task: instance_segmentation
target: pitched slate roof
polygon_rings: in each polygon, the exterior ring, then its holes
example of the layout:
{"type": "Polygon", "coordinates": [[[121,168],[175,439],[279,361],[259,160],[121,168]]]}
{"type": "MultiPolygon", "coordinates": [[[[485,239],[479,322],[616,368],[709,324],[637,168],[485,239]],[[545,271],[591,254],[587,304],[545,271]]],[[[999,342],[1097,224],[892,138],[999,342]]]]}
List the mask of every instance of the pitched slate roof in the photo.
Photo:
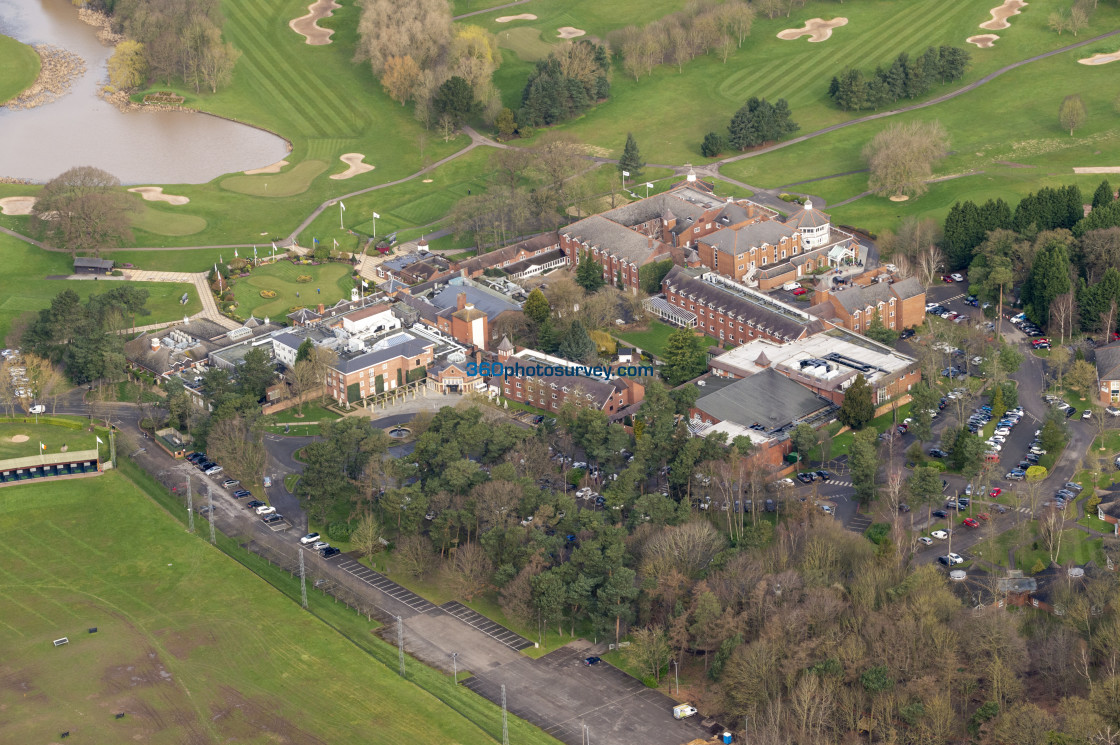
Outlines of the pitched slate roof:
{"type": "Polygon", "coordinates": [[[805,227],[817,227],[830,224],[830,219],[828,215],[813,208],[811,201],[806,201],[805,206],[800,210],[790,216],[786,222],[790,225],[796,228],[805,227]]]}
{"type": "Polygon", "coordinates": [[[763,245],[777,245],[782,238],[790,238],[796,233],[793,229],[782,223],[772,220],[768,220],[747,225],[737,229],[724,228],[698,240],[721,251],[738,256],[763,245]]]}
{"type": "Polygon", "coordinates": [[[894,292],[901,299],[905,300],[925,293],[925,289],[916,278],[910,277],[899,281],[894,282],[891,286],[894,292]]]}
{"type": "Polygon", "coordinates": [[[1107,380],[1120,380],[1120,342],[1115,342],[1096,349],[1096,363],[1098,379],[1102,381],[1107,380]]]}
{"type": "Polygon", "coordinates": [[[728,315],[749,323],[771,335],[789,340],[797,339],[805,333],[807,321],[801,321],[790,315],[773,310],[759,303],[755,303],[744,297],[727,291],[699,279],[694,278],[681,268],[674,266],[668,273],[663,281],[663,288],[667,289],[671,288],[679,294],[722,311],[728,315]]]}
{"type": "Polygon", "coordinates": [[[845,310],[850,314],[858,310],[862,311],[869,307],[876,308],[879,302],[888,304],[893,295],[889,284],[884,282],[878,282],[867,287],[853,286],[834,293],[834,297],[838,299],[845,310]]]}
{"type": "MultiPolygon", "coordinates": [[[[727,421],[746,427],[758,424],[768,431],[779,429],[791,423],[805,418],[832,405],[829,401],[819,397],[804,387],[771,368],[767,368],[758,373],[732,382],[700,397],[696,403],[696,407],[720,421],[727,421]]],[[[707,384],[712,385],[713,381],[709,378],[707,384]]]]}
{"type": "Polygon", "coordinates": [[[641,265],[659,248],[658,244],[650,245],[652,240],[601,215],[593,215],[570,225],[560,230],[560,234],[597,248],[636,264],[641,265]]]}
{"type": "Polygon", "coordinates": [[[433,342],[412,338],[407,341],[381,349],[359,354],[349,358],[340,358],[334,367],[341,373],[346,374],[370,367],[398,357],[415,357],[421,355],[426,348],[435,347],[433,342]]]}
{"type": "Polygon", "coordinates": [[[485,312],[491,322],[503,312],[520,310],[519,306],[498,296],[494,293],[489,293],[471,285],[450,284],[446,287],[431,297],[431,304],[441,311],[449,309],[453,313],[457,310],[457,296],[461,293],[466,294],[466,302],[474,305],[476,309],[485,312]]]}

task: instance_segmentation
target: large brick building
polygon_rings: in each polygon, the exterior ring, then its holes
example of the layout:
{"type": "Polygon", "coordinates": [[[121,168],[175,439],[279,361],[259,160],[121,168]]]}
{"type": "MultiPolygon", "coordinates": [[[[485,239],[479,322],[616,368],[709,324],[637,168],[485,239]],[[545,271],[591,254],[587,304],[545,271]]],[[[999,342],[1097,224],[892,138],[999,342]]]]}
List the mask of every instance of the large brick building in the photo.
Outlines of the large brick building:
{"type": "Polygon", "coordinates": [[[604,279],[611,284],[620,281],[625,287],[639,287],[639,269],[647,264],[671,258],[682,264],[687,262],[685,249],[696,249],[698,241],[714,232],[774,218],[776,213],[751,202],[719,199],[693,181],[673,189],[576,222],[560,230],[560,246],[574,267],[586,255],[602,264],[604,279]]]}
{"type": "Polygon", "coordinates": [[[877,278],[884,279],[865,286],[856,284],[831,289],[823,277],[818,282],[813,294],[813,306],[808,309],[809,313],[835,324],[856,332],[865,333],[873,318],[878,315],[887,328],[898,331],[922,324],[925,316],[925,289],[917,279],[911,278],[896,281],[888,274],[879,274],[877,278]]]}
{"type": "Polygon", "coordinates": [[[1120,342],[1115,342],[1098,348],[1095,353],[1097,376],[1098,380],[1099,404],[1106,406],[1117,406],[1120,402],[1120,342]]]}
{"type": "Polygon", "coordinates": [[[504,338],[498,352],[491,359],[510,367],[533,367],[545,374],[521,374],[517,372],[504,377],[492,376],[489,385],[502,396],[546,411],[557,412],[568,401],[579,407],[593,407],[611,415],[632,404],[640,403],[645,396],[641,378],[599,377],[582,374],[576,375],[550,374],[557,370],[566,368],[576,370],[578,366],[570,361],[528,349],[513,354],[513,346],[504,338]]]}
{"type": "Polygon", "coordinates": [[[538,235],[508,246],[451,264],[452,270],[460,272],[462,276],[473,278],[480,276],[488,269],[494,268],[502,269],[526,260],[560,249],[560,237],[555,231],[538,235]]]}
{"type": "Polygon", "coordinates": [[[701,263],[722,275],[739,282],[752,277],[760,266],[783,262],[802,251],[801,233],[774,219],[750,223],[734,228],[724,228],[697,240],[697,248],[701,263]]]}
{"type": "Polygon", "coordinates": [[[673,267],[665,277],[662,286],[666,301],[672,306],[697,315],[696,329],[724,343],[741,344],[754,339],[767,339],[783,343],[798,339],[824,329],[824,325],[804,312],[777,302],[762,294],[710,273],[697,276],[695,271],[673,267]]]}

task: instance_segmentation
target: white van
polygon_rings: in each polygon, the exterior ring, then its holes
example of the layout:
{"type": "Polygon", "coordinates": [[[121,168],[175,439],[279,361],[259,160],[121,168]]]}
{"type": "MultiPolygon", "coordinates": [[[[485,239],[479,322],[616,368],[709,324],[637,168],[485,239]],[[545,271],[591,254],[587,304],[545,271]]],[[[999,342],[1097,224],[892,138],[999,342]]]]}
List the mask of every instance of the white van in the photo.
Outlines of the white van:
{"type": "Polygon", "coordinates": [[[782,290],[789,292],[793,291],[801,286],[798,282],[791,282],[793,281],[785,283],[782,287],[782,290]]]}
{"type": "Polygon", "coordinates": [[[29,409],[29,413],[35,415],[41,415],[46,413],[45,405],[38,404],[30,407],[29,409]]]}

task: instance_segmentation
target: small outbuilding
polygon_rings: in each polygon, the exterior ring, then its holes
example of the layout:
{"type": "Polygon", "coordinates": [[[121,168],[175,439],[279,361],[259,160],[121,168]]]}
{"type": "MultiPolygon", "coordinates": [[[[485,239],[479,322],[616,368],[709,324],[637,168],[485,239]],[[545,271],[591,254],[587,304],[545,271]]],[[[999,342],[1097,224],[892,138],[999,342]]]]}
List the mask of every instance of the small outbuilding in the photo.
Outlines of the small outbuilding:
{"type": "Polygon", "coordinates": [[[102,259],[86,257],[76,257],[73,262],[73,268],[74,274],[109,274],[112,270],[114,265],[114,261],[110,259],[102,259]]]}

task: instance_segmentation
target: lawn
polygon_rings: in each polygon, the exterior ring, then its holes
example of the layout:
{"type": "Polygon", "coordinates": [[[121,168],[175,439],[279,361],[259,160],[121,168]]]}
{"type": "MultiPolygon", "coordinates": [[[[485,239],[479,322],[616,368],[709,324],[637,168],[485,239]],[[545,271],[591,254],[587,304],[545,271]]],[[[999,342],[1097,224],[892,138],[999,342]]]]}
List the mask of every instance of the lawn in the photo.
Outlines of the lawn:
{"type": "Polygon", "coordinates": [[[330,306],[344,298],[348,299],[353,285],[350,265],[342,263],[331,263],[316,265],[294,264],[290,261],[285,260],[263,265],[254,269],[249,277],[237,280],[234,285],[234,294],[238,304],[237,313],[244,318],[254,315],[259,318],[269,317],[280,318],[291,312],[293,307],[313,307],[320,303],[330,306]],[[278,293],[276,298],[261,297],[261,291],[270,291],[278,293]],[[300,276],[309,276],[311,281],[303,282],[297,281],[300,276]]]}
{"type": "Polygon", "coordinates": [[[617,338],[638,348],[658,358],[663,357],[668,338],[677,328],[662,322],[651,319],[648,323],[647,329],[643,331],[630,331],[613,334],[617,338]]]}
{"type": "Polygon", "coordinates": [[[5,72],[0,78],[0,104],[4,104],[32,85],[38,76],[41,66],[40,58],[33,48],[8,36],[0,35],[0,68],[5,72]]]}
{"type": "MultiPolygon", "coordinates": [[[[200,232],[206,228],[208,222],[201,216],[175,211],[175,207],[164,209],[156,208],[147,204],[140,204],[131,217],[134,230],[143,231],[153,235],[174,237],[192,235],[200,232]]],[[[116,255],[108,254],[115,259],[116,255]]]]}
{"type": "Polygon", "coordinates": [[[281,423],[317,422],[327,420],[333,421],[341,417],[313,401],[307,401],[303,407],[303,418],[297,417],[298,407],[294,406],[271,415],[274,420],[281,423]]]}
{"type": "MultiPolygon", "coordinates": [[[[1063,565],[1071,561],[1078,565],[1083,565],[1094,559],[1103,565],[1103,558],[1101,550],[1102,540],[1092,538],[1082,530],[1075,528],[1070,528],[1063,532],[1061,545],[1058,555],[1058,563],[1063,565]]],[[[1038,542],[1039,548],[1035,549],[1025,546],[1018,548],[1015,556],[1018,567],[1027,572],[1034,566],[1037,560],[1041,560],[1044,565],[1050,565],[1050,556],[1044,543],[1040,538],[1038,542]]]]}
{"type": "MultiPolygon", "coordinates": [[[[885,413],[873,419],[866,427],[879,432],[886,431],[888,427],[892,426],[897,422],[901,422],[909,416],[910,404],[908,403],[899,407],[897,411],[889,410],[885,413]]],[[[841,455],[849,454],[854,433],[851,429],[833,437],[829,454],[830,458],[834,459],[841,455]]],[[[810,459],[819,460],[819,448],[810,451],[810,459]]]]}
{"type": "MultiPolygon", "coordinates": [[[[491,743],[493,736],[387,666],[374,663],[357,648],[389,647],[372,639],[366,618],[340,614],[335,604],[313,592],[311,614],[198,537],[193,537],[119,472],[81,481],[81,490],[62,482],[11,486],[0,493],[0,529],[23,536],[19,544],[0,549],[5,585],[1,594],[6,609],[0,635],[8,676],[21,684],[0,689],[0,706],[19,713],[0,722],[0,740],[7,742],[53,741],[59,731],[70,731],[91,742],[123,742],[142,739],[156,742],[349,741],[375,730],[384,741],[491,743]],[[70,644],[56,649],[49,640],[68,636],[70,644]]],[[[434,675],[412,661],[411,680],[434,675]]],[[[532,730],[515,721],[520,739],[532,739],[532,730]]],[[[461,694],[445,683],[444,698],[457,699],[461,694]]],[[[286,575],[273,572],[268,580],[278,585],[286,575]]]]}
{"type": "MultiPolygon", "coordinates": [[[[73,290],[83,299],[92,294],[107,292],[116,285],[109,282],[78,280],[70,281],[45,279],[50,275],[69,275],[72,271],[72,261],[67,254],[45,252],[9,236],[0,234],[0,252],[4,257],[5,270],[0,276],[0,341],[7,337],[14,321],[25,313],[33,313],[48,307],[55,296],[65,290],[73,290]]],[[[201,311],[201,303],[193,284],[149,282],[135,282],[135,286],[149,290],[147,307],[152,314],[129,319],[132,325],[145,325],[169,322],[201,311]],[[179,299],[185,291],[189,297],[187,305],[179,305],[179,299]]],[[[6,346],[12,346],[19,341],[11,339],[6,346]]]]}
{"type": "Polygon", "coordinates": [[[238,175],[223,179],[219,184],[223,189],[252,196],[277,198],[297,195],[306,192],[315,178],[327,170],[327,164],[319,160],[308,160],[288,167],[280,173],[274,174],[238,175]]]}
{"type": "Polygon", "coordinates": [[[28,422],[0,422],[0,460],[33,456],[41,452],[49,455],[58,454],[65,445],[70,452],[99,448],[103,459],[109,456],[109,442],[106,430],[101,430],[97,433],[91,432],[85,428],[75,429],[48,423],[34,423],[33,419],[28,422]],[[103,444],[99,447],[96,438],[99,434],[103,444]],[[40,451],[40,445],[46,446],[40,451]]]}

